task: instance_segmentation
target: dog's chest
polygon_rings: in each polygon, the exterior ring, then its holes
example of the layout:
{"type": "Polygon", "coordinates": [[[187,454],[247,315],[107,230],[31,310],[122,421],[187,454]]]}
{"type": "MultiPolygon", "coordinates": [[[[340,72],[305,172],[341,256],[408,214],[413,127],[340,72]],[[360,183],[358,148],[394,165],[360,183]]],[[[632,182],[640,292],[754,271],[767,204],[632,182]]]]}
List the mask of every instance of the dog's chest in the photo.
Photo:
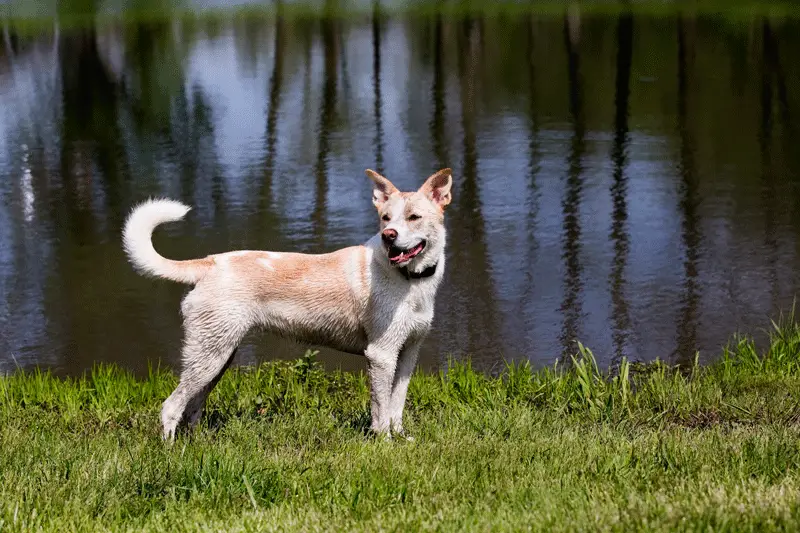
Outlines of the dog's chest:
{"type": "Polygon", "coordinates": [[[430,327],[433,317],[436,287],[434,283],[424,283],[404,287],[405,290],[387,291],[380,295],[375,302],[377,311],[386,327],[406,335],[425,333],[430,327]]]}
{"type": "Polygon", "coordinates": [[[410,297],[401,303],[398,309],[398,318],[403,322],[409,325],[410,329],[416,329],[421,326],[427,326],[432,318],[433,312],[433,307],[432,302],[421,296],[419,297],[410,297]]]}

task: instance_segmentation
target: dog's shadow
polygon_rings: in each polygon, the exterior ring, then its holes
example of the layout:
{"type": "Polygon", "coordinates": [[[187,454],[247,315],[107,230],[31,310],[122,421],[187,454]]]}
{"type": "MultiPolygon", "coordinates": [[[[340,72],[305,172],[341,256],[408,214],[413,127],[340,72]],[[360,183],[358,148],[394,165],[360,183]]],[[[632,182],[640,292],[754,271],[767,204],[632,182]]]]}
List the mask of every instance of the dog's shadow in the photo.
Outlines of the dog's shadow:
{"type": "Polygon", "coordinates": [[[362,410],[364,409],[352,412],[345,416],[341,417],[343,427],[348,428],[365,437],[375,436],[371,429],[371,416],[369,410],[362,410]]]}
{"type": "MultiPolygon", "coordinates": [[[[177,432],[184,438],[190,438],[199,432],[212,436],[218,435],[232,421],[241,420],[243,413],[232,413],[215,409],[206,412],[199,423],[193,428],[181,423],[177,432]]],[[[371,417],[369,409],[359,409],[348,412],[334,414],[336,425],[349,430],[365,438],[372,438],[376,435],[371,429],[371,417]]],[[[265,410],[261,408],[257,408],[247,415],[252,420],[259,424],[268,425],[283,414],[280,410],[265,410]]]]}
{"type": "Polygon", "coordinates": [[[197,429],[201,429],[212,435],[216,435],[226,427],[230,421],[238,418],[235,415],[218,410],[214,410],[206,413],[201,423],[197,429]]]}

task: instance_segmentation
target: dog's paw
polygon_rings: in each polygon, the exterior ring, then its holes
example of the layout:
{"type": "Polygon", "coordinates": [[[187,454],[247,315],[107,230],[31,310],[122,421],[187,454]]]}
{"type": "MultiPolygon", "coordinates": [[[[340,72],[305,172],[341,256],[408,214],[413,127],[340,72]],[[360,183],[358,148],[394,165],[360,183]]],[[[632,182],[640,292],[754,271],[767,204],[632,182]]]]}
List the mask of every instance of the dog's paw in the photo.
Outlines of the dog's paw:
{"type": "Polygon", "coordinates": [[[174,444],[176,437],[174,428],[173,430],[164,430],[161,435],[161,439],[166,445],[170,445],[174,444]]]}

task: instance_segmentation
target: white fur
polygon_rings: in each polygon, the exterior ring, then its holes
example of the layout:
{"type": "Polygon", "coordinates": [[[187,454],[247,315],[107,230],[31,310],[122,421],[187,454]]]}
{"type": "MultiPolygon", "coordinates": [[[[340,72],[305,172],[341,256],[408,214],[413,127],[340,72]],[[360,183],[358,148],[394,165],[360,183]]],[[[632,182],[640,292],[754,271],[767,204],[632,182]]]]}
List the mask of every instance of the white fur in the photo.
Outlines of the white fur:
{"type": "Polygon", "coordinates": [[[259,259],[258,261],[260,265],[269,270],[275,271],[275,268],[271,262],[267,259],[259,259]]]}
{"type": "Polygon", "coordinates": [[[399,434],[403,433],[402,417],[409,382],[417,361],[420,348],[430,329],[434,315],[435,297],[442,279],[445,265],[444,246],[444,236],[442,235],[439,249],[429,249],[431,264],[438,264],[434,276],[410,282],[397,274],[396,269],[387,262],[379,236],[374,237],[366,243],[374,267],[370,281],[373,305],[367,324],[367,335],[368,341],[365,351],[371,383],[372,430],[379,433],[392,430],[399,434]]]}
{"type": "Polygon", "coordinates": [[[429,332],[433,319],[435,297],[444,272],[445,231],[442,211],[449,201],[449,168],[429,178],[423,191],[435,188],[439,201],[427,194],[415,194],[403,200],[395,196],[396,188],[381,176],[390,192],[384,199],[375,194],[376,206],[389,198],[398,205],[391,217],[401,243],[427,241],[423,251],[404,265],[412,272],[421,272],[429,266],[437,265],[433,276],[410,280],[390,263],[380,232],[363,245],[347,248],[328,254],[296,254],[244,250],[184,261],[168,260],[157,253],[151,244],[151,234],[157,224],[181,219],[190,208],[172,200],[151,200],[136,207],[126,221],[123,236],[124,247],[135,267],[144,273],[195,285],[181,303],[185,332],[180,383],[163,405],[161,414],[164,438],[172,439],[181,420],[193,425],[199,420],[207,396],[230,363],[239,343],[249,330],[257,326],[295,339],[366,356],[371,387],[372,430],[378,433],[403,433],[402,418],[409,382],[417,361],[421,344],[429,332]],[[407,223],[402,215],[405,205],[424,216],[419,222],[407,223]]]}
{"type": "Polygon", "coordinates": [[[152,245],[151,236],[156,226],[164,223],[178,221],[184,218],[191,208],[177,201],[166,199],[150,199],[137,206],[131,213],[126,221],[123,233],[123,247],[134,267],[143,274],[157,277],[161,277],[184,283],[195,283],[198,279],[198,273],[194,270],[183,267],[180,262],[167,259],[158,254],[152,245]]]}

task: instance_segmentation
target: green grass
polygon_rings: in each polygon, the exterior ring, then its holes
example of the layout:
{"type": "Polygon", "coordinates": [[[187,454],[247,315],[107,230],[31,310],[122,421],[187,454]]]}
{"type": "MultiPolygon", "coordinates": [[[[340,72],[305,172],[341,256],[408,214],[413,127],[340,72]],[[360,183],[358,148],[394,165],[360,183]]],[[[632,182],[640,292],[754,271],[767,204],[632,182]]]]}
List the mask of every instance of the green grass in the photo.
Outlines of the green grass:
{"type": "Polygon", "coordinates": [[[462,364],[453,364],[446,373],[413,377],[405,423],[416,441],[385,441],[368,436],[368,388],[363,374],[323,372],[311,357],[230,371],[212,394],[202,426],[169,447],[160,441],[158,410],[177,380],[171,373],[155,372],[140,380],[119,369],[102,366],[83,378],[62,380],[38,371],[0,377],[0,531],[490,531],[505,530],[568,531],[751,531],[800,529],[800,326],[788,321],[773,329],[768,349],[760,354],[749,339],[735,339],[716,364],[678,369],[663,364],[633,365],[622,362],[612,374],[599,371],[590,352],[584,348],[570,365],[533,371],[527,365],[509,365],[500,377],[487,377],[462,364]]]}

